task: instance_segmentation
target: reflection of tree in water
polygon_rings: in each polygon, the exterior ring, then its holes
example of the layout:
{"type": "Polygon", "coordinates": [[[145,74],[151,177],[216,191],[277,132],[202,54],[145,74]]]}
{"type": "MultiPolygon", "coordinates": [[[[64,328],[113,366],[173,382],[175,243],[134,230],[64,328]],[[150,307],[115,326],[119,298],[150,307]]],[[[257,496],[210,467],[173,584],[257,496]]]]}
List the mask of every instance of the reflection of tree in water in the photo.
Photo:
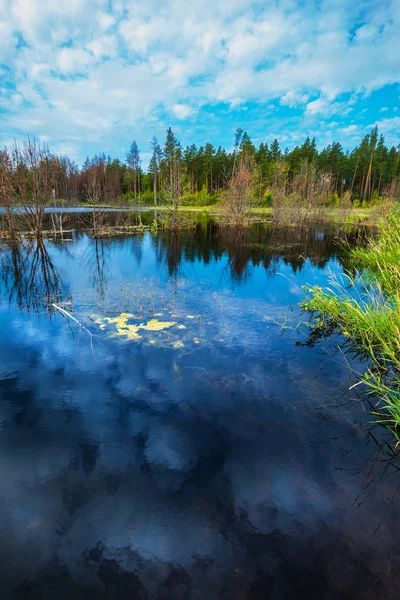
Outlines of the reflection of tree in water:
{"type": "Polygon", "coordinates": [[[143,252],[143,235],[142,233],[138,233],[138,234],[132,237],[130,241],[131,246],[137,262],[138,268],[140,265],[142,260],[143,252]]]}
{"type": "MultiPolygon", "coordinates": [[[[242,231],[234,232],[228,228],[217,224],[208,218],[204,219],[200,215],[194,228],[177,232],[162,230],[152,239],[157,260],[166,264],[170,277],[177,277],[183,262],[193,263],[199,259],[207,265],[211,260],[218,261],[227,255],[228,261],[228,269],[233,280],[237,283],[251,273],[248,267],[262,265],[270,274],[274,274],[281,263],[291,267],[294,273],[302,269],[306,260],[318,268],[323,268],[330,259],[338,257],[344,262],[346,254],[340,248],[339,240],[359,244],[366,238],[367,227],[357,227],[347,230],[331,224],[290,227],[275,227],[271,224],[257,223],[242,231]]],[[[119,211],[111,211],[103,213],[107,227],[113,228],[125,224],[132,224],[134,213],[119,211]]],[[[139,265],[141,261],[143,236],[139,234],[131,237],[130,243],[139,265]]],[[[84,230],[81,213],[70,213],[69,218],[76,237],[84,230]]],[[[109,240],[98,240],[102,245],[97,247],[98,255],[97,260],[99,266],[104,260],[104,245],[109,240]]],[[[153,213],[142,213],[143,224],[152,224],[154,217],[153,213]]],[[[126,238],[114,238],[109,242],[113,244],[126,243],[126,238]]],[[[97,277],[99,283],[102,279],[99,267],[97,277]]]]}
{"type": "Polygon", "coordinates": [[[179,273],[182,260],[183,259],[187,241],[191,238],[191,234],[184,234],[179,231],[162,231],[161,233],[153,237],[153,243],[156,257],[158,262],[162,262],[166,264],[170,277],[176,277],[179,273]]]}
{"type": "Polygon", "coordinates": [[[38,312],[44,309],[53,313],[52,302],[60,303],[65,297],[66,290],[59,273],[52,262],[44,241],[36,240],[30,243],[12,244],[2,249],[0,261],[1,267],[1,280],[9,302],[15,302],[21,310],[38,312]]]}
{"type": "Polygon", "coordinates": [[[322,229],[317,226],[308,226],[292,228],[282,228],[269,226],[259,223],[241,231],[237,231],[211,223],[199,224],[192,230],[175,233],[163,231],[153,238],[153,242],[157,259],[167,265],[170,276],[176,276],[183,261],[190,263],[200,260],[207,265],[211,260],[219,261],[226,255],[231,279],[237,283],[251,274],[248,267],[262,265],[271,275],[275,273],[281,261],[292,268],[293,273],[301,271],[307,259],[315,266],[322,269],[333,258],[344,256],[339,242],[359,243],[366,235],[367,229],[355,229],[348,232],[329,225],[322,229]]]}
{"type": "Polygon", "coordinates": [[[247,244],[248,233],[246,230],[234,229],[230,229],[228,230],[221,230],[219,233],[221,240],[221,244],[225,251],[228,259],[227,266],[229,269],[231,279],[237,283],[245,281],[250,275],[250,271],[249,268],[251,260],[249,254],[247,244]]]}
{"type": "Polygon", "coordinates": [[[107,284],[106,271],[106,260],[107,256],[106,254],[107,248],[110,244],[110,240],[105,240],[97,237],[95,238],[89,238],[89,242],[82,256],[82,260],[88,273],[93,287],[97,287],[98,293],[100,298],[104,298],[107,284]]]}

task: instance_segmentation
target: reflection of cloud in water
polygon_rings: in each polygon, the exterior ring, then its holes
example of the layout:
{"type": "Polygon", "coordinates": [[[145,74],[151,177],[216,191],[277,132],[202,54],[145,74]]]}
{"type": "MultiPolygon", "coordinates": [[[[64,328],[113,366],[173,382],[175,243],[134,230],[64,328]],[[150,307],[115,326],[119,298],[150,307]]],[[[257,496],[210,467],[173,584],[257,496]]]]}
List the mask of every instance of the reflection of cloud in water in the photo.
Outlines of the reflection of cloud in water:
{"type": "MultiPolygon", "coordinates": [[[[398,597],[399,528],[394,500],[392,509],[386,512],[398,480],[389,476],[374,488],[374,470],[368,479],[370,447],[364,445],[365,430],[352,422],[368,419],[356,404],[333,408],[335,398],[348,398],[348,370],[336,363],[322,363],[316,349],[295,347],[299,335],[294,329],[283,332],[274,321],[297,323],[298,312],[291,312],[291,282],[283,279],[274,287],[269,279],[258,280],[253,290],[250,283],[260,276],[253,269],[242,289],[215,291],[212,276],[203,291],[191,280],[175,293],[164,281],[168,305],[173,294],[175,304],[154,318],[185,325],[185,330],[171,327],[155,333],[167,344],[127,343],[104,339],[91,350],[88,336],[62,318],[31,320],[23,313],[0,311],[1,398],[0,407],[0,527],[3,541],[0,557],[5,578],[3,597],[43,597],[178,598],[265,598],[266,591],[276,598],[364,598],[379,585],[387,597],[398,597]],[[169,348],[179,339],[184,348],[169,348]],[[380,520],[384,520],[376,536],[372,535],[380,520]],[[393,571],[385,575],[390,557],[393,571]]],[[[85,302],[73,306],[83,314],[87,294],[70,275],[85,302]]],[[[145,251],[140,262],[148,268],[149,258],[145,251]]],[[[102,303],[107,304],[107,290],[102,289],[102,303]]],[[[116,248],[110,244],[111,259],[116,248]]]]}
{"type": "MultiPolygon", "coordinates": [[[[21,575],[51,562],[54,551],[73,579],[99,582],[93,572],[100,564],[86,558],[88,550],[102,544],[100,565],[115,559],[127,572],[138,573],[148,589],[157,588],[148,571],[155,568],[159,581],[165,581],[173,563],[187,570],[190,582],[196,580],[200,558],[204,562],[199,590],[213,589],[216,580],[230,582],[230,574],[238,568],[246,572],[247,583],[258,580],[257,571],[284,563],[274,549],[274,541],[265,538],[259,551],[253,535],[273,536],[275,531],[281,531],[281,551],[287,562],[290,543],[305,553],[315,533],[323,526],[328,540],[342,521],[358,492],[359,481],[344,480],[343,485],[325,453],[318,461],[320,432],[307,441],[303,424],[311,416],[297,409],[279,393],[280,374],[273,372],[279,362],[270,354],[267,363],[254,363],[245,353],[240,362],[243,373],[218,368],[219,352],[207,360],[207,351],[200,351],[203,377],[193,377],[192,363],[181,357],[178,376],[168,357],[156,350],[152,357],[141,351],[133,356],[117,349],[112,365],[102,362],[102,375],[90,351],[86,352],[85,363],[69,372],[68,364],[87,344],[78,344],[68,336],[61,347],[57,337],[48,336],[48,351],[38,353],[34,336],[26,341],[35,356],[36,370],[19,374],[15,382],[18,392],[1,406],[17,406],[25,389],[30,391],[29,411],[24,407],[23,446],[15,429],[2,442],[2,508],[13,534],[8,546],[21,553],[18,563],[21,575]],[[38,419],[33,439],[26,439],[31,419],[38,419]],[[56,382],[61,368],[63,372],[63,386],[56,382]],[[15,505],[15,498],[25,497],[24,505],[15,505]],[[283,543],[290,530],[295,539],[283,543]],[[337,515],[339,505],[344,515],[337,515]]],[[[364,547],[372,550],[376,542],[359,532],[364,518],[357,511],[346,525],[347,534],[363,538],[364,547]]],[[[348,426],[335,415],[335,431],[343,434],[348,426]]],[[[347,444],[340,440],[331,458],[337,460],[347,444]]],[[[306,401],[305,393],[299,390],[299,400],[306,401]]],[[[287,382],[287,392],[294,387],[294,382],[287,382]]],[[[267,345],[274,348],[274,335],[267,345]]],[[[380,534],[390,535],[384,527],[380,534]]]]}
{"type": "Polygon", "coordinates": [[[146,444],[145,455],[148,461],[153,464],[162,466],[168,469],[180,471],[189,471],[196,465],[196,454],[187,435],[172,428],[167,426],[156,426],[151,428],[146,444]]]}

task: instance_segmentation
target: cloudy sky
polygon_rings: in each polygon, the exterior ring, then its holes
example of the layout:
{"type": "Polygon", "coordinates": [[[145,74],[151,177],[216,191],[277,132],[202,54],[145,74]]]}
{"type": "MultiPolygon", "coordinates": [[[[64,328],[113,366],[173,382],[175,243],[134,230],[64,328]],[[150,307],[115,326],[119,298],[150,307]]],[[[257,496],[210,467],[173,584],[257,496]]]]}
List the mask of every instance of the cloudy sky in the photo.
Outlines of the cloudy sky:
{"type": "Polygon", "coordinates": [[[145,163],[153,134],[163,141],[166,127],[171,126],[183,144],[212,142],[230,148],[236,127],[246,129],[255,142],[271,141],[276,135],[289,149],[307,135],[316,135],[319,147],[337,138],[346,147],[352,147],[376,122],[389,143],[400,143],[400,0],[217,0],[163,0],[132,1],[128,0],[0,0],[0,145],[30,133],[46,141],[54,151],[68,154],[80,162],[89,154],[101,151],[123,159],[133,138],[138,141],[145,163]]]}

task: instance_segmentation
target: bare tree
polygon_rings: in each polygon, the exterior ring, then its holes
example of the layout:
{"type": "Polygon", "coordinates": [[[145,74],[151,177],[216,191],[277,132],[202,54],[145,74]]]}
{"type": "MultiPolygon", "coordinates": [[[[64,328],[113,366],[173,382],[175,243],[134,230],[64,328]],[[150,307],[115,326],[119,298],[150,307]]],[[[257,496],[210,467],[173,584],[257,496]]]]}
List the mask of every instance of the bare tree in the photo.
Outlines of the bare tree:
{"type": "Polygon", "coordinates": [[[14,175],[14,188],[17,200],[21,207],[24,220],[28,227],[39,239],[43,236],[43,221],[45,208],[55,196],[55,185],[58,167],[56,158],[50,152],[47,145],[38,143],[35,139],[28,138],[21,147],[15,142],[11,151],[14,175]]]}
{"type": "Polygon", "coordinates": [[[252,206],[252,193],[254,181],[255,166],[253,157],[248,156],[244,153],[236,160],[236,164],[231,177],[226,183],[226,189],[221,195],[221,201],[224,211],[229,223],[235,227],[244,227],[246,220],[249,222],[251,206],[252,206]]]}
{"type": "Polygon", "coordinates": [[[94,236],[96,237],[101,234],[103,227],[103,214],[101,210],[99,210],[98,205],[101,198],[101,184],[99,177],[98,169],[94,167],[87,173],[86,194],[88,199],[92,206],[92,227],[94,236]]]}
{"type": "Polygon", "coordinates": [[[285,203],[288,181],[288,175],[289,165],[284,161],[277,161],[273,163],[271,178],[271,188],[273,196],[273,207],[274,219],[277,224],[280,221],[285,207],[285,203]]]}
{"type": "Polygon", "coordinates": [[[12,161],[5,147],[4,151],[0,151],[0,204],[4,207],[7,226],[11,239],[15,239],[16,234],[15,211],[15,198],[16,194],[12,161]]]}
{"type": "Polygon", "coordinates": [[[274,220],[276,224],[285,225],[298,225],[322,219],[325,213],[333,193],[333,182],[331,174],[317,171],[315,165],[305,160],[301,165],[299,171],[292,176],[290,181],[288,177],[288,169],[286,163],[276,163],[275,168],[276,183],[273,187],[274,200],[273,206],[274,220]]]}
{"type": "Polygon", "coordinates": [[[171,162],[170,171],[170,177],[163,181],[161,193],[161,197],[165,205],[170,209],[171,220],[169,224],[170,228],[178,228],[181,224],[181,220],[179,216],[179,208],[182,195],[183,184],[180,160],[178,158],[171,162]]]}

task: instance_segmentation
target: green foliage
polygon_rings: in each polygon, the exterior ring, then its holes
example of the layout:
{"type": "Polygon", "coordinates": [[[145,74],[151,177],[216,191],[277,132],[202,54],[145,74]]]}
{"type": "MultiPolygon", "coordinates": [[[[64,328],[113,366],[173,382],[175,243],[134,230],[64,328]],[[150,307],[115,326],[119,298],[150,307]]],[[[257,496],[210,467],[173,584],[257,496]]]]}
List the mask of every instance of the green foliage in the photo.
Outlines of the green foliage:
{"type": "Polygon", "coordinates": [[[273,200],[274,200],[272,192],[268,191],[266,191],[263,196],[259,205],[261,207],[269,208],[273,206],[273,200]]]}
{"type": "Polygon", "coordinates": [[[209,194],[204,185],[199,192],[191,193],[187,194],[182,197],[182,205],[187,206],[209,206],[214,205],[218,202],[219,198],[217,194],[209,194]]]}
{"type": "Polygon", "coordinates": [[[134,197],[133,192],[128,192],[126,193],[122,193],[121,196],[122,199],[129,202],[132,201],[133,201],[134,197]]]}
{"type": "Polygon", "coordinates": [[[153,193],[151,189],[145,189],[141,194],[141,200],[140,198],[141,205],[145,206],[149,206],[153,205],[154,201],[154,198],[153,193]]]}

